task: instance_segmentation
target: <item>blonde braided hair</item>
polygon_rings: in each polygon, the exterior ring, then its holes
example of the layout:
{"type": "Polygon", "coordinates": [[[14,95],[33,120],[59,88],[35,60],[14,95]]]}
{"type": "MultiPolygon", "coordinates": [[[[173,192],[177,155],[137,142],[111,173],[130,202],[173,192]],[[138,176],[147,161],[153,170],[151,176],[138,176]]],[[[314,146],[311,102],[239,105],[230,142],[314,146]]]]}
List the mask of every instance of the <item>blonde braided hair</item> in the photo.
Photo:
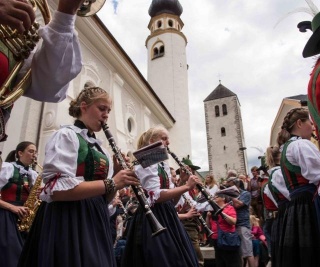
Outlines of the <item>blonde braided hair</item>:
{"type": "Polygon", "coordinates": [[[70,102],[69,111],[69,115],[75,118],[79,118],[81,115],[81,111],[80,106],[82,102],[84,102],[88,105],[90,105],[94,102],[99,99],[105,99],[111,103],[112,102],[110,97],[108,93],[103,89],[99,87],[91,86],[89,87],[85,85],[85,87],[79,94],[76,99],[75,99],[70,102]]]}
{"type": "Polygon", "coordinates": [[[139,149],[148,145],[149,145],[151,140],[157,139],[161,132],[167,132],[167,130],[162,126],[158,125],[151,128],[145,132],[140,136],[137,144],[137,148],[139,149]]]}
{"type": "Polygon", "coordinates": [[[266,153],[266,163],[270,169],[274,167],[278,164],[280,163],[281,152],[280,151],[278,146],[271,146],[267,148],[266,153]]]}

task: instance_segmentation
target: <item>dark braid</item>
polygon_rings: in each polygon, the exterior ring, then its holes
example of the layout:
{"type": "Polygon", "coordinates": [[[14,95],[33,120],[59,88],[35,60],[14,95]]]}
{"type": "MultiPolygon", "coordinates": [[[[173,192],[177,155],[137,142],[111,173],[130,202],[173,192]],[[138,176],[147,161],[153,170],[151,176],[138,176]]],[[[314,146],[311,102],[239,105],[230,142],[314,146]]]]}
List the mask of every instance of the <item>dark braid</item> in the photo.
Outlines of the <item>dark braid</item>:
{"type": "Polygon", "coordinates": [[[286,115],[282,124],[281,129],[278,135],[277,141],[279,146],[280,146],[285,143],[290,139],[292,129],[295,124],[299,119],[304,122],[309,119],[309,113],[307,109],[303,108],[294,108],[289,111],[286,115]]]}

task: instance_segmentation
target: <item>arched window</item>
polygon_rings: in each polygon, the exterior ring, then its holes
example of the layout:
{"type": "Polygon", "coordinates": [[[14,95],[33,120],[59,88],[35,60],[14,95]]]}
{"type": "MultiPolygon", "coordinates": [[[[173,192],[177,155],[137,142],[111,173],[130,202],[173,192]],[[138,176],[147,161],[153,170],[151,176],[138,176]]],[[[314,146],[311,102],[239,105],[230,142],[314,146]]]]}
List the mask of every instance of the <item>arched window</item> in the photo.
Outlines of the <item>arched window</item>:
{"type": "Polygon", "coordinates": [[[225,103],[224,105],[223,103],[222,108],[223,115],[227,115],[227,107],[225,103]]]}
{"type": "Polygon", "coordinates": [[[160,28],[161,28],[162,24],[162,21],[160,19],[157,23],[157,27],[160,28]]]}
{"type": "Polygon", "coordinates": [[[129,133],[131,133],[133,128],[133,121],[130,117],[127,121],[127,128],[129,133]]]}
{"type": "Polygon", "coordinates": [[[226,131],[224,127],[222,127],[221,130],[221,134],[222,138],[224,136],[226,136],[226,131]]]}
{"type": "Polygon", "coordinates": [[[164,45],[160,46],[159,56],[165,55],[164,54],[164,45]]]}
{"type": "Polygon", "coordinates": [[[170,20],[168,22],[169,27],[173,27],[173,22],[174,21],[170,20]]]}
{"type": "Polygon", "coordinates": [[[217,104],[215,107],[215,116],[218,117],[220,116],[219,106],[217,104]]]}
{"type": "Polygon", "coordinates": [[[156,46],[153,50],[153,58],[160,56],[159,55],[159,51],[157,47],[156,46]]]}
{"type": "Polygon", "coordinates": [[[165,47],[163,42],[161,41],[159,41],[155,43],[152,50],[152,59],[158,58],[164,56],[165,52],[165,47]]]}

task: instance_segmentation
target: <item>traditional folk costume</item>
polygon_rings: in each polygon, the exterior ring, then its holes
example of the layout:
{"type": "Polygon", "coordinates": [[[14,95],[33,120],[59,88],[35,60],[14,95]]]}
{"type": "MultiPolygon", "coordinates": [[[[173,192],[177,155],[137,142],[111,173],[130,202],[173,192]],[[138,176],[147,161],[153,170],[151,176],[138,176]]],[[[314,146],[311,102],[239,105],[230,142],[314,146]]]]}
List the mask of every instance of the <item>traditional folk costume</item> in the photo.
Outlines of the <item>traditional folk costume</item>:
{"type": "Polygon", "coordinates": [[[283,220],[288,202],[290,199],[289,192],[286,186],[281,170],[280,166],[276,166],[269,170],[270,175],[266,187],[264,196],[269,197],[269,202],[265,201],[267,209],[270,213],[270,215],[274,218],[272,223],[270,243],[270,249],[268,248],[271,254],[271,258],[272,266],[279,266],[281,255],[279,248],[280,237],[283,226],[283,220]]]}
{"type": "Polygon", "coordinates": [[[141,182],[143,188],[147,191],[152,211],[161,225],[167,229],[153,238],[151,229],[145,215],[139,206],[132,220],[128,234],[125,252],[124,252],[122,264],[123,267],[162,267],[166,266],[185,267],[194,267],[198,266],[197,258],[191,242],[186,232],[177,215],[173,201],[169,201],[158,203],[154,203],[160,196],[161,191],[174,188],[174,184],[171,181],[170,169],[167,163],[155,164],[144,169],[141,165],[135,166],[135,171],[141,182]]]}
{"type": "Polygon", "coordinates": [[[269,188],[268,182],[274,170],[274,168],[269,169],[270,176],[269,174],[269,179],[264,179],[263,183],[261,187],[261,195],[263,206],[262,204],[263,210],[263,216],[264,220],[263,227],[263,231],[266,238],[267,243],[268,247],[268,254],[271,255],[271,236],[272,228],[275,218],[276,212],[278,208],[276,202],[273,197],[269,188]]]}
{"type": "MultiPolygon", "coordinates": [[[[23,206],[28,197],[30,191],[30,187],[33,185],[38,175],[35,171],[28,167],[23,166],[21,162],[17,161],[12,163],[3,162],[0,174],[0,178],[1,200],[2,200],[16,206],[23,206]]],[[[17,223],[18,221],[18,216],[12,212],[4,208],[0,208],[0,259],[0,263],[5,265],[7,267],[16,267],[21,253],[24,242],[24,238],[18,229],[17,223]]]]}
{"type": "Polygon", "coordinates": [[[18,266],[49,267],[81,266],[100,267],[116,267],[113,249],[108,208],[105,195],[85,199],[77,201],[52,201],[51,196],[54,191],[69,190],[85,181],[102,180],[107,178],[111,179],[113,172],[113,166],[108,153],[100,147],[101,142],[93,136],[88,136],[88,131],[81,121],[76,121],[75,126],[69,126],[63,127],[53,135],[47,144],[44,164],[43,179],[46,185],[40,197],[43,201],[39,209],[20,258],[18,266]]]}
{"type": "MultiPolygon", "coordinates": [[[[308,21],[299,22],[298,27],[301,32],[306,32],[307,29],[314,31],[312,35],[309,39],[305,46],[302,54],[304,58],[311,57],[320,54],[320,15],[319,11],[313,2],[310,0],[307,2],[310,8],[309,14],[313,14],[314,16],[312,22],[308,21]]],[[[320,62],[318,58],[311,75],[308,86],[308,108],[316,128],[316,133],[319,139],[320,135],[319,133],[320,127],[320,83],[319,75],[320,71],[320,62]]]]}
{"type": "MultiPolygon", "coordinates": [[[[30,87],[25,91],[24,95],[38,101],[55,102],[59,102],[66,98],[66,93],[69,86],[69,82],[77,76],[80,72],[82,67],[81,58],[81,51],[79,41],[74,29],[76,16],[71,15],[56,11],[51,22],[39,30],[39,34],[43,41],[42,45],[36,50],[32,52],[28,59],[26,59],[22,68],[17,77],[18,82],[30,67],[32,68],[32,81],[30,87]]],[[[11,71],[16,62],[8,48],[0,41],[0,84],[1,86],[11,71]]],[[[10,116],[13,104],[5,108],[0,108],[0,141],[5,141],[7,137],[5,133],[5,126],[10,116]]]]}
{"type": "Polygon", "coordinates": [[[317,186],[320,180],[320,153],[316,146],[308,140],[294,136],[281,147],[282,151],[281,160],[281,171],[287,187],[289,191],[291,200],[288,204],[283,218],[282,227],[279,231],[281,233],[279,245],[279,252],[281,256],[279,266],[285,267],[306,266],[317,266],[319,263],[320,240],[319,229],[319,221],[316,214],[317,204],[319,200],[319,196],[317,192],[317,186]]]}

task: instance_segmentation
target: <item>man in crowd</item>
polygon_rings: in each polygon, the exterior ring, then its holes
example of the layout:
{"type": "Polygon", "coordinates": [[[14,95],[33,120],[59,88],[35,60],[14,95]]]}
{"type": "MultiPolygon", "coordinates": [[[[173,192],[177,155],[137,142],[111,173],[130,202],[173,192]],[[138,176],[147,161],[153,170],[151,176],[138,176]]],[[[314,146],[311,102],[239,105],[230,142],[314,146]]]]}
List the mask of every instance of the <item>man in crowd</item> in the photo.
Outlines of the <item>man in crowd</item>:
{"type": "Polygon", "coordinates": [[[251,205],[254,213],[260,220],[262,217],[262,208],[261,189],[261,182],[260,171],[259,171],[257,166],[255,166],[251,168],[251,172],[253,177],[250,180],[248,184],[247,191],[249,191],[251,194],[251,205]]]}
{"type": "MultiPolygon", "coordinates": [[[[204,259],[202,253],[200,249],[200,238],[199,240],[200,232],[200,223],[198,219],[196,218],[200,215],[194,208],[192,209],[186,210],[182,210],[182,213],[187,214],[191,214],[191,218],[186,217],[178,215],[182,223],[192,242],[192,243],[197,255],[199,266],[202,267],[204,266],[204,259]]],[[[189,170],[191,170],[192,174],[195,174],[196,169],[197,170],[201,168],[195,165],[194,166],[188,155],[188,157],[182,159],[182,162],[189,167],[189,170]]],[[[191,192],[186,192],[185,194],[187,198],[191,199],[190,202],[195,203],[194,198],[195,197],[194,192],[189,191],[191,192]]],[[[177,170],[177,174],[180,174],[180,170],[181,169],[177,170]]]]}
{"type": "Polygon", "coordinates": [[[238,188],[240,192],[240,197],[232,199],[234,208],[236,209],[237,214],[237,218],[236,229],[241,239],[241,244],[240,249],[242,256],[242,258],[247,260],[249,267],[254,267],[254,259],[253,254],[252,239],[250,221],[250,214],[249,210],[250,208],[251,196],[249,192],[240,188],[240,180],[236,177],[228,177],[227,180],[227,184],[229,187],[234,185],[238,188]]]}

